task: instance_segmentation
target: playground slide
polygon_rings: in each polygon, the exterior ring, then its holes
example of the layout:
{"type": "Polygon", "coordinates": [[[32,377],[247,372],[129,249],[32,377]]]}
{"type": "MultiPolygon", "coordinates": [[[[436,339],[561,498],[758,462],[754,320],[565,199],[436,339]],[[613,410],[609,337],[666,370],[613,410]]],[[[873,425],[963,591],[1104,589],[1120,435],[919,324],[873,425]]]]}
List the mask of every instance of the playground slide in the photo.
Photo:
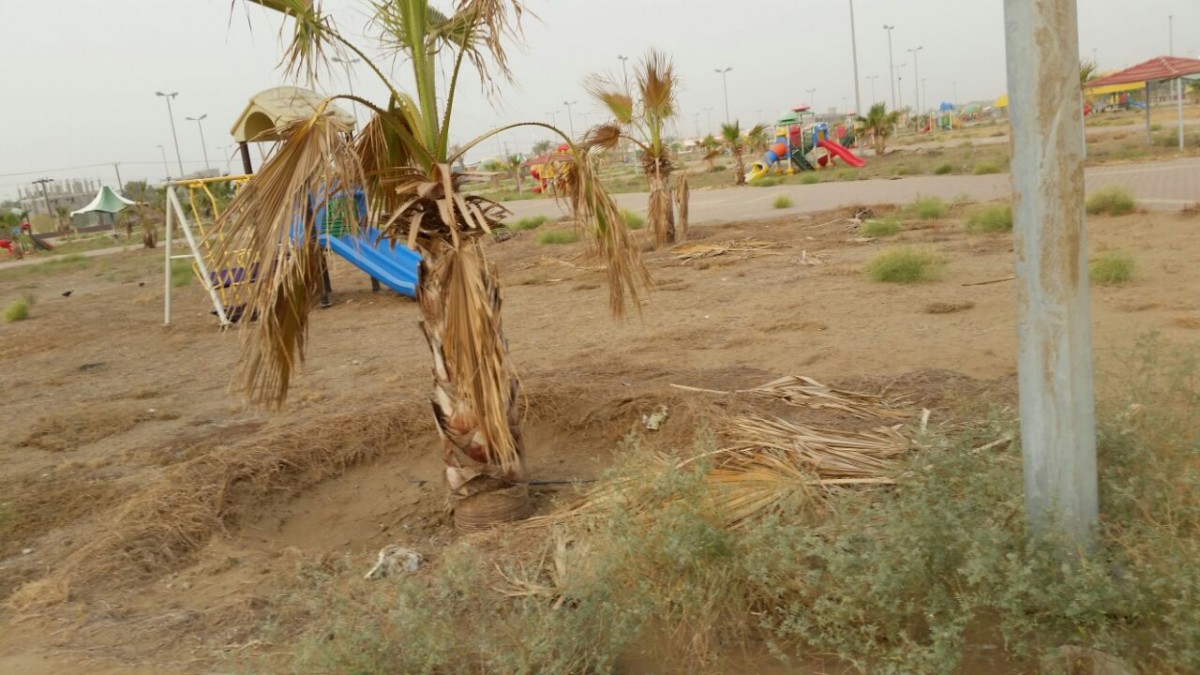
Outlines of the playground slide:
{"type": "Polygon", "coordinates": [[[822,140],[817,143],[834,155],[840,158],[849,165],[856,168],[860,168],[866,165],[865,161],[855,155],[845,147],[831,140],[822,140]]]}
{"type": "Polygon", "coordinates": [[[751,182],[765,176],[773,165],[782,158],[787,157],[787,146],[783,143],[776,143],[770,146],[759,162],[755,162],[747,173],[746,180],[751,182]]]}
{"type": "Polygon", "coordinates": [[[408,297],[414,297],[418,278],[419,255],[401,244],[393,246],[386,240],[379,240],[379,232],[372,227],[356,236],[346,234],[342,236],[321,235],[319,242],[392,290],[408,297]]]}
{"type": "Polygon", "coordinates": [[[34,234],[28,232],[28,235],[36,248],[47,252],[54,249],[53,245],[34,234]]]}
{"type": "Polygon", "coordinates": [[[1127,100],[1127,104],[1131,107],[1136,108],[1142,110],[1146,110],[1146,104],[1136,99],[1129,97],[1127,100]]]}

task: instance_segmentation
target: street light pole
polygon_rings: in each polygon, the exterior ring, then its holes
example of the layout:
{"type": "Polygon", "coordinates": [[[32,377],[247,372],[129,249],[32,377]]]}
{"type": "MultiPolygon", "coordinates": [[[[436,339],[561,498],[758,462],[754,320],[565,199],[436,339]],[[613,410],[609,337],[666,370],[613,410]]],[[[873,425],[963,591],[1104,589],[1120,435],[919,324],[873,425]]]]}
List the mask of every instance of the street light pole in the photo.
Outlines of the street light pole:
{"type": "Polygon", "coordinates": [[[1168,55],[1173,57],[1173,15],[1168,15],[1169,30],[1168,31],[1169,46],[1168,55]]]}
{"type": "Polygon", "coordinates": [[[818,90],[815,88],[805,90],[809,99],[808,103],[811,107],[813,111],[814,115],[818,115],[819,113],[815,104],[815,92],[818,90]]]}
{"type": "Polygon", "coordinates": [[[164,174],[166,179],[169,180],[170,178],[170,173],[164,146],[160,144],[156,145],[160,150],[164,166],[164,174]]]}
{"type": "Polygon", "coordinates": [[[202,127],[202,121],[207,117],[207,113],[205,113],[196,118],[188,117],[184,118],[189,121],[193,121],[197,123],[199,133],[201,140],[206,172],[211,172],[211,169],[207,153],[207,149],[202,127]]]}
{"type": "Polygon", "coordinates": [[[725,116],[725,123],[730,124],[731,122],[729,109],[729,105],[727,83],[727,73],[731,71],[733,67],[727,67],[723,69],[715,69],[715,72],[722,75],[724,90],[725,116]]]}
{"type": "Polygon", "coordinates": [[[1077,82],[1079,62],[1076,0],[1004,0],[1008,84],[1013,154],[1012,172],[1018,349],[1019,402],[1026,516],[1032,536],[1056,543],[1064,562],[1095,550],[1099,532],[1096,433],[1089,296],[1087,230],[1084,212],[1083,129],[1080,87],[1062,85],[1077,82]]]}
{"type": "Polygon", "coordinates": [[[850,20],[852,42],[853,68],[855,95],[856,114],[861,115],[862,113],[860,91],[859,72],[858,67],[856,35],[853,0],[849,0],[850,20]]]}
{"type": "Polygon", "coordinates": [[[894,77],[897,85],[896,88],[896,93],[898,96],[899,107],[898,109],[903,108],[903,95],[901,83],[902,83],[902,77],[900,74],[902,70],[908,64],[904,63],[895,66],[896,70],[894,77]]]}
{"type": "Polygon", "coordinates": [[[618,55],[618,58],[622,63],[623,80],[627,94],[629,94],[631,89],[627,69],[627,62],[629,57],[622,55],[618,55]]]}
{"type": "MultiPolygon", "coordinates": [[[[55,180],[51,178],[45,177],[41,179],[34,180],[33,183],[39,185],[47,208],[47,215],[57,219],[57,214],[53,209],[47,191],[46,184],[55,180]]],[[[58,220],[60,230],[62,226],[61,220],[58,220]]]]}
{"type": "Polygon", "coordinates": [[[165,93],[158,90],[155,95],[165,98],[167,104],[170,123],[177,159],[179,171],[179,177],[182,178],[185,173],[182,164],[176,130],[174,123],[173,112],[171,104],[171,99],[177,97],[178,92],[165,93]]]}
{"type": "Polygon", "coordinates": [[[918,52],[922,50],[924,46],[919,46],[916,48],[906,50],[911,53],[914,61],[914,88],[915,92],[914,113],[919,115],[921,111],[920,80],[918,60],[918,52]]]}
{"type": "Polygon", "coordinates": [[[713,129],[712,122],[712,117],[711,113],[713,109],[711,106],[703,108],[707,115],[707,133],[711,134],[713,129]]]}
{"type": "MultiPolygon", "coordinates": [[[[875,80],[879,79],[876,74],[871,76],[866,76],[871,85],[871,105],[877,102],[876,99],[875,80]]],[[[861,109],[858,113],[859,115],[863,115],[861,109]]]]}
{"type": "Polygon", "coordinates": [[[576,137],[575,136],[575,131],[573,125],[573,119],[572,106],[578,103],[578,101],[564,101],[563,103],[567,108],[568,115],[569,119],[569,126],[572,138],[576,137]]]}
{"type": "Polygon", "coordinates": [[[119,162],[114,162],[113,165],[116,175],[118,183],[118,193],[123,195],[123,182],[119,170],[119,162]]]}
{"type": "Polygon", "coordinates": [[[894,63],[892,43],[892,30],[896,27],[893,25],[884,25],[883,28],[887,31],[888,37],[889,63],[889,81],[891,88],[892,108],[894,110],[898,109],[897,102],[896,80],[897,74],[896,67],[894,63]]]}

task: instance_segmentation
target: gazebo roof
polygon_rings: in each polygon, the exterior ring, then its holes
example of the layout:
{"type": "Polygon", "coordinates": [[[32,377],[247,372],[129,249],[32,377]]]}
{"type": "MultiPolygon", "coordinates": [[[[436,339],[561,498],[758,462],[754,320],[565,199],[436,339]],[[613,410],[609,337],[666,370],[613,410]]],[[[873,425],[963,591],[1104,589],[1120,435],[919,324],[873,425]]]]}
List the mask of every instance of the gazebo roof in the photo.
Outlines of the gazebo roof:
{"type": "Polygon", "coordinates": [[[1100,87],[1141,82],[1176,79],[1188,75],[1200,73],[1200,59],[1196,59],[1168,56],[1160,56],[1131,67],[1087,82],[1084,86],[1089,89],[1100,87]]]}
{"type": "MultiPolygon", "coordinates": [[[[262,91],[253,96],[232,127],[231,132],[236,142],[279,141],[279,130],[289,123],[310,117],[327,98],[313,91],[295,86],[281,86],[262,91]]],[[[352,114],[330,102],[326,107],[326,111],[348,126],[354,127],[356,120],[352,114]]]]}
{"type": "Polygon", "coordinates": [[[130,206],[136,205],[138,203],[118,195],[107,186],[102,186],[96,197],[86,206],[76,211],[72,211],[70,215],[74,216],[92,212],[100,212],[114,214],[119,212],[130,206]]]}

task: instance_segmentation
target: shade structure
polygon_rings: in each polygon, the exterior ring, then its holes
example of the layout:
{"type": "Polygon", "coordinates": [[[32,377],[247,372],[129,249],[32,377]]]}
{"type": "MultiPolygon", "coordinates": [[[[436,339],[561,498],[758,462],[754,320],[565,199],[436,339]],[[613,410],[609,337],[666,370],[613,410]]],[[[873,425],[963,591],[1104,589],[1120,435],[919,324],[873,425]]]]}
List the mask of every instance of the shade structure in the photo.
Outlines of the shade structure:
{"type": "Polygon", "coordinates": [[[1087,82],[1084,87],[1088,89],[1125,84],[1176,79],[1187,75],[1200,74],[1200,59],[1168,56],[1160,56],[1119,71],[1105,75],[1087,82]]]}
{"type": "Polygon", "coordinates": [[[1150,104],[1150,83],[1156,81],[1179,80],[1176,89],[1178,125],[1178,145],[1181,151],[1184,146],[1183,111],[1183,77],[1200,73],[1200,59],[1169,56],[1160,56],[1119,71],[1104,76],[1088,82],[1084,86],[1088,88],[1102,87],[1140,82],[1145,82],[1146,102],[1145,115],[1147,144],[1153,144],[1150,104]]]}
{"type": "MultiPolygon", "coordinates": [[[[318,107],[326,101],[326,97],[312,90],[293,86],[280,86],[261,91],[253,96],[230,130],[234,140],[240,143],[279,140],[281,130],[289,123],[311,117],[318,107]]],[[[350,127],[355,125],[355,117],[349,112],[333,103],[327,103],[325,107],[326,113],[332,115],[339,121],[350,127]]]]}
{"type": "Polygon", "coordinates": [[[86,206],[69,214],[75,216],[93,212],[115,214],[130,206],[134,206],[138,203],[114,193],[108,186],[103,186],[93,200],[86,206]]]}

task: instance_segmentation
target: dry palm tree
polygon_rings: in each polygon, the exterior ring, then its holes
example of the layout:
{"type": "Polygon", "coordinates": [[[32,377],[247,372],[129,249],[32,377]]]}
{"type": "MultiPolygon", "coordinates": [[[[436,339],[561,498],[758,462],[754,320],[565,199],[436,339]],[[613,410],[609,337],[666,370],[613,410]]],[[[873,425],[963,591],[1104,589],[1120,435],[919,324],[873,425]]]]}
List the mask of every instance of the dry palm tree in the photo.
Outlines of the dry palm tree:
{"type": "Polygon", "coordinates": [[[886,139],[891,136],[900,118],[900,113],[896,111],[888,112],[884,103],[876,103],[871,106],[866,116],[860,116],[856,119],[858,131],[871,134],[874,140],[875,151],[878,156],[882,156],[886,149],[886,139]]]}
{"type": "MultiPolygon", "coordinates": [[[[374,112],[371,120],[356,137],[321,105],[310,118],[287,125],[272,156],[244,187],[221,218],[239,247],[247,248],[264,270],[252,288],[248,311],[259,316],[245,343],[240,375],[247,393],[254,402],[280,405],[306,348],[308,315],[320,293],[321,250],[313,236],[314,213],[336,205],[336,192],[362,189],[367,205],[365,216],[348,207],[344,215],[351,230],[376,223],[386,240],[416,249],[422,256],[416,297],[422,317],[421,327],[433,357],[432,408],[441,439],[447,484],[457,501],[456,520],[463,525],[467,506],[489,502],[475,498],[506,496],[514,507],[494,519],[520,517],[529,500],[519,484],[525,479],[518,384],[502,332],[499,281],[481,246],[480,236],[492,230],[507,212],[501,205],[461,189],[462,177],[452,169],[461,154],[508,127],[497,129],[464,144],[458,154],[449,154],[449,122],[463,65],[473,67],[487,91],[510,79],[504,44],[520,38],[521,0],[459,0],[451,12],[443,13],[424,0],[372,2],[373,24],[385,46],[410,63],[417,96],[403,94],[366,52],[347,39],[312,0],[251,0],[287,14],[295,32],[282,62],[290,72],[317,79],[327,70],[326,53],[349,50],[375,72],[390,95],[383,106],[346,94],[329,99],[351,99],[374,112]],[[452,74],[439,93],[438,60],[452,65],[452,74]]],[[[610,284],[610,309],[619,318],[649,280],[617,207],[585,161],[575,161],[565,171],[564,196],[603,257],[610,284]]],[[[558,135],[569,145],[570,136],[547,124],[526,123],[558,135]]],[[[583,150],[570,146],[577,160],[583,150]]]]}
{"type": "Polygon", "coordinates": [[[766,128],[760,124],[749,130],[744,137],[741,131],[739,122],[735,120],[732,124],[722,124],[721,129],[723,143],[730,151],[734,160],[735,181],[737,185],[745,185],[745,166],[744,155],[748,148],[747,137],[754,137],[761,136],[766,128]]]}
{"type": "Polygon", "coordinates": [[[665,136],[667,123],[677,114],[676,98],[679,87],[670,58],[662,52],[650,50],[636,68],[634,81],[635,89],[634,96],[617,78],[593,75],[587,79],[586,86],[590,93],[610,110],[616,121],[593,128],[585,139],[585,145],[606,150],[616,149],[624,138],[641,148],[641,165],[649,183],[649,223],[654,234],[656,246],[661,247],[676,241],[675,218],[670,179],[673,168],[668,141],[665,136]]]}
{"type": "Polygon", "coordinates": [[[769,134],[770,128],[764,124],[758,124],[747,132],[747,143],[749,150],[753,153],[764,152],[774,137],[769,134]]]}
{"type": "Polygon", "coordinates": [[[706,162],[708,172],[712,172],[716,170],[715,165],[715,160],[720,156],[721,144],[714,135],[708,134],[698,143],[705,153],[701,159],[706,162]]]}

